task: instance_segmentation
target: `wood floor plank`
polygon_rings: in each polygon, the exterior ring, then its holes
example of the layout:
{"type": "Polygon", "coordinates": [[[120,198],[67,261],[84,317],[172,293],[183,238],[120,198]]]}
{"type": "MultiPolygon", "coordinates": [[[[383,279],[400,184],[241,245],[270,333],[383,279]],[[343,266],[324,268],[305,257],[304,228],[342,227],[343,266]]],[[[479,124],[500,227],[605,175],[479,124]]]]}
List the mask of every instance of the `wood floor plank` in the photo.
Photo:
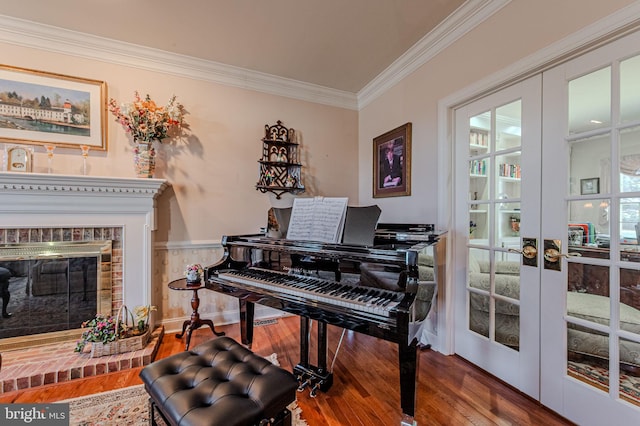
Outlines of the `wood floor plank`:
{"type": "MultiPolygon", "coordinates": [[[[340,426],[399,425],[402,417],[400,405],[397,346],[392,343],[350,331],[346,332],[341,347],[337,348],[342,331],[339,327],[328,326],[329,368],[337,350],[338,356],[334,366],[334,386],[326,393],[319,393],[316,398],[311,398],[307,390],[297,393],[298,404],[303,411],[303,417],[310,426],[321,425],[340,426]]],[[[420,350],[416,419],[418,425],[542,425],[559,426],[572,424],[534,401],[456,356],[446,356],[430,350],[420,350]]],[[[0,402],[30,403],[53,402],[142,383],[138,376],[140,368],[24,390],[0,394],[0,402]]],[[[255,327],[252,350],[263,357],[276,352],[281,366],[289,371],[299,362],[299,318],[285,317],[272,324],[255,327]]],[[[157,358],[162,358],[184,350],[184,341],[167,332],[159,348],[157,358]]],[[[214,337],[208,327],[194,331],[191,343],[192,347],[214,337]]],[[[237,341],[240,337],[238,324],[216,327],[237,341]]],[[[311,338],[313,351],[316,339],[314,323],[311,338]]]]}

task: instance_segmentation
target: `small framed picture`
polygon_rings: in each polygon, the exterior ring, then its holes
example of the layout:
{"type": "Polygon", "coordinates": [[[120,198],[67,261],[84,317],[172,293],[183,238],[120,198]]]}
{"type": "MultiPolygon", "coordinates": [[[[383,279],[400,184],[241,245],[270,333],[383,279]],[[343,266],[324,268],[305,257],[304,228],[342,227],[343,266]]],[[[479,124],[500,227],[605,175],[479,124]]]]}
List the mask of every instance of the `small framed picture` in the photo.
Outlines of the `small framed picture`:
{"type": "Polygon", "coordinates": [[[589,178],[585,179],[581,179],[580,181],[581,195],[598,194],[600,193],[599,182],[599,178],[589,178]]]}
{"type": "Polygon", "coordinates": [[[5,148],[3,166],[3,170],[14,172],[32,172],[32,166],[33,148],[28,146],[20,145],[5,144],[5,148]]]}

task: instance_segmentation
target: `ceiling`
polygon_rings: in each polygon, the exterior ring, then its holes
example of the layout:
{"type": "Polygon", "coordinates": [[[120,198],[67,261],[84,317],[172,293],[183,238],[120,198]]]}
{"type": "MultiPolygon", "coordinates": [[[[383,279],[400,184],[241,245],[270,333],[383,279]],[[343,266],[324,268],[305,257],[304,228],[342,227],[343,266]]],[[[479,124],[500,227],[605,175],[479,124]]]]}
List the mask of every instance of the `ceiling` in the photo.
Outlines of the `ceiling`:
{"type": "Polygon", "coordinates": [[[112,0],[107,2],[102,0],[0,0],[0,14],[35,22],[211,61],[352,93],[357,93],[462,5],[466,0],[261,0],[112,0]]]}

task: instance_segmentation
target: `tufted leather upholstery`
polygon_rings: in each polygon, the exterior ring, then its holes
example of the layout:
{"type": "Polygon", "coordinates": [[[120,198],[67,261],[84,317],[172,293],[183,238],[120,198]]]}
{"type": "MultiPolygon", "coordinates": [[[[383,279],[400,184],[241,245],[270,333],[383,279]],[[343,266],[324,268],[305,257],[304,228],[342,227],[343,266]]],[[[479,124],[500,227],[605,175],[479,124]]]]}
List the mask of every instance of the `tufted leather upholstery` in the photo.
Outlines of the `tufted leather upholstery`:
{"type": "Polygon", "coordinates": [[[188,351],[182,352],[154,362],[142,369],[140,376],[151,399],[172,425],[212,425],[236,426],[259,424],[262,419],[276,418],[295,398],[298,382],[293,375],[252,352],[229,337],[220,337],[201,344],[188,351]]]}

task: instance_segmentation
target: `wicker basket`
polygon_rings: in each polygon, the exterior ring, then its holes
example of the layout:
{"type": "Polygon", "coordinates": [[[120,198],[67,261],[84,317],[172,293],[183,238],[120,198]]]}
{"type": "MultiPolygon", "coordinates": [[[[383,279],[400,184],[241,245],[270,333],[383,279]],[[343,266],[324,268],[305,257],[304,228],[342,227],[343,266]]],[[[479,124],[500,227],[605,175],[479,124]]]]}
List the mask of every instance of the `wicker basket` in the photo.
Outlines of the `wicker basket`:
{"type": "MultiPolygon", "coordinates": [[[[149,341],[151,336],[150,327],[147,325],[145,332],[141,334],[122,338],[117,338],[113,341],[108,343],[94,342],[91,343],[91,357],[93,358],[112,355],[140,350],[145,348],[149,341]]],[[[129,310],[123,305],[118,312],[116,319],[116,330],[120,329],[119,328],[120,317],[122,316],[123,322],[128,325],[127,320],[129,316],[129,310]]]]}

